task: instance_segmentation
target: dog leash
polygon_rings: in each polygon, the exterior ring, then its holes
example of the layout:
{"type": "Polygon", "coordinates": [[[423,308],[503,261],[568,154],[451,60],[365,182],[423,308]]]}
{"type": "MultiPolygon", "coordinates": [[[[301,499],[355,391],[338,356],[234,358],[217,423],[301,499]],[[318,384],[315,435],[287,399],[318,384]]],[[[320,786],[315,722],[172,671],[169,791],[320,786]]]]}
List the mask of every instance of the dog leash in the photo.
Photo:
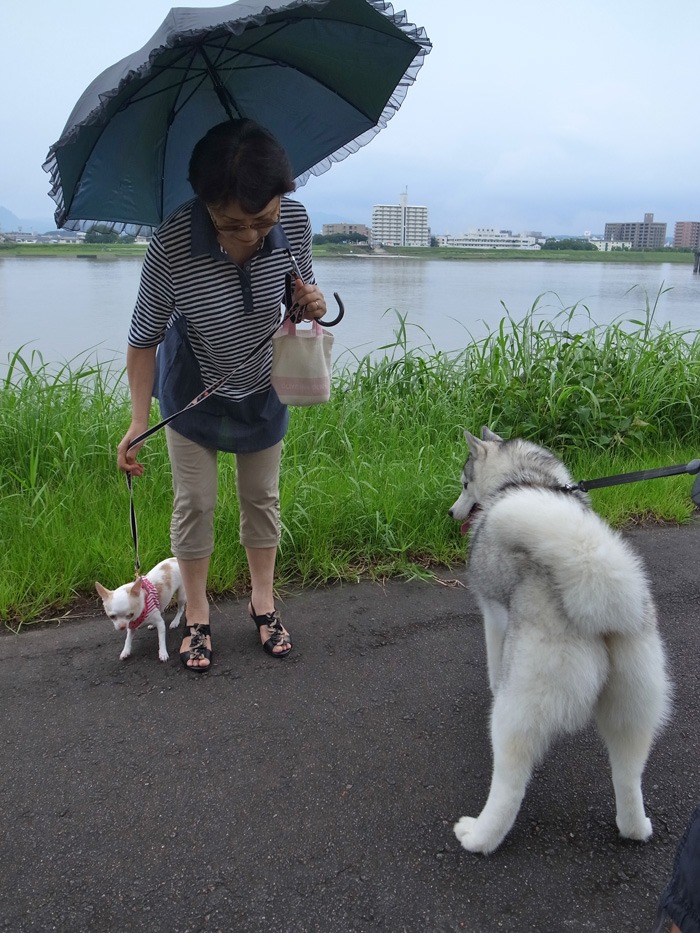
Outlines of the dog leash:
{"type": "MultiPolygon", "coordinates": [[[[299,323],[301,319],[299,306],[292,302],[292,276],[303,281],[298,264],[291,251],[287,250],[291,266],[291,274],[287,273],[285,280],[285,312],[281,320],[276,322],[270,332],[265,335],[243,361],[214,383],[207,387],[180,410],[162,420],[132,440],[127,447],[127,451],[149,438],[182,414],[198,405],[223,385],[252,359],[272,338],[280,326],[290,319],[295,323],[299,323]]],[[[130,471],[126,471],[126,478],[129,494],[130,524],[135,556],[135,578],[140,577],[140,562],[138,550],[138,533],[133,494],[133,479],[130,471]]],[[[343,319],[345,311],[343,302],[338,293],[333,293],[338,306],[338,315],[331,321],[319,321],[324,327],[333,327],[343,319]]]]}
{"type": "Polygon", "coordinates": [[[688,474],[693,475],[698,474],[691,491],[691,498],[696,505],[700,505],[700,459],[693,459],[689,463],[609,476],[591,480],[586,480],[573,484],[567,484],[561,488],[565,491],[570,492],[581,491],[585,492],[594,489],[675,475],[688,474]]]}

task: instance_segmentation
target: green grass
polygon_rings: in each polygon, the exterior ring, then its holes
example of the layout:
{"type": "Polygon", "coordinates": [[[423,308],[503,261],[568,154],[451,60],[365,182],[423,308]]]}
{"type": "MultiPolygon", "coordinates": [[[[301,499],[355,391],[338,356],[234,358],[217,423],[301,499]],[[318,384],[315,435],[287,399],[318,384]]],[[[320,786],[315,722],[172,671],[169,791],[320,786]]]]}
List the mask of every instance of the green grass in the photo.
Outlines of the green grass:
{"type": "Polygon", "coordinates": [[[26,244],[6,243],[0,243],[0,260],[3,256],[77,258],[109,259],[134,257],[143,258],[146,250],[146,244],[52,244],[46,243],[26,244]]]}
{"type": "MultiPolygon", "coordinates": [[[[335,375],[331,401],[323,406],[293,410],[284,453],[281,491],[283,532],[278,563],[278,587],[313,586],[330,580],[424,575],[435,565],[462,562],[466,547],[446,512],[458,493],[460,468],[467,451],[461,433],[487,424],[504,436],[526,436],[561,454],[577,480],[686,461],[699,456],[700,418],[700,337],[655,326],[653,306],[641,321],[580,327],[581,307],[569,309],[552,321],[536,321],[536,306],[522,322],[506,317],[495,331],[456,354],[445,354],[430,346],[408,350],[410,324],[397,314],[396,339],[381,358],[352,358],[335,375]]],[[[122,374],[78,359],[55,373],[35,353],[26,360],[18,351],[0,388],[0,618],[11,629],[58,614],[79,595],[91,595],[95,578],[111,587],[132,578],[133,564],[126,483],[115,467],[115,449],[129,422],[129,404],[122,374]]],[[[592,494],[595,507],[614,524],[652,520],[684,522],[694,513],[689,494],[691,478],[684,476],[616,487],[592,494]]],[[[169,552],[170,472],[162,433],[151,439],[141,453],[147,472],[134,483],[142,567],[149,567],[169,552]]],[[[238,518],[232,458],[222,456],[216,546],[209,584],[213,595],[241,594],[247,585],[246,559],[238,542],[238,518]]]]}

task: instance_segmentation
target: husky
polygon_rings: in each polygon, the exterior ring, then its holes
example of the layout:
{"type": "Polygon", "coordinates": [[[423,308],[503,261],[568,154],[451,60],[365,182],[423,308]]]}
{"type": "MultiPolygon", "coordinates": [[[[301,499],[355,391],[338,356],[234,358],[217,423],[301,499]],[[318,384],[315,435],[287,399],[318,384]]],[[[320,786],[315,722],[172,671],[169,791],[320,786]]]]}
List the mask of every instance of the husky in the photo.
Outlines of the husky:
{"type": "Polygon", "coordinates": [[[533,770],[557,735],[579,731],[593,717],[609,754],[616,805],[616,824],[622,837],[646,842],[653,830],[644,808],[640,779],[653,741],[669,716],[670,692],[663,646],[657,629],[655,607],[641,560],[627,543],[592,511],[587,495],[575,489],[566,467],[549,451],[523,439],[504,440],[484,426],[481,439],[465,431],[469,454],[462,473],[462,492],[448,513],[471,533],[467,575],[483,616],[489,684],[493,697],[491,724],[493,771],[488,800],[478,817],[461,817],[453,830],[466,851],[488,854],[496,850],[514,824],[533,770]]]}

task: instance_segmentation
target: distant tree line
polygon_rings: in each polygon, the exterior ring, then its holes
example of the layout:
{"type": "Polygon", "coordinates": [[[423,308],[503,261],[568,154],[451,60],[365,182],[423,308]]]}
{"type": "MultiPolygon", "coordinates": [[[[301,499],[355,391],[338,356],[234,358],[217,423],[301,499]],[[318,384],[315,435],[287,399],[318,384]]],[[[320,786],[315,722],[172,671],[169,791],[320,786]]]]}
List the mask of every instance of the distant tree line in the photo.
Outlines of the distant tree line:
{"type": "Polygon", "coordinates": [[[357,233],[350,233],[346,234],[335,234],[329,235],[315,234],[313,237],[313,244],[317,245],[335,243],[341,244],[356,243],[366,243],[368,238],[364,235],[357,233]]]}
{"type": "Polygon", "coordinates": [[[593,243],[577,238],[568,238],[559,240],[552,238],[548,238],[541,248],[544,250],[575,250],[596,251],[597,247],[593,243]]]}
{"type": "Polygon", "coordinates": [[[119,234],[106,225],[95,224],[86,234],[84,242],[91,244],[112,244],[117,243],[126,244],[133,243],[135,239],[133,236],[119,234]]]}

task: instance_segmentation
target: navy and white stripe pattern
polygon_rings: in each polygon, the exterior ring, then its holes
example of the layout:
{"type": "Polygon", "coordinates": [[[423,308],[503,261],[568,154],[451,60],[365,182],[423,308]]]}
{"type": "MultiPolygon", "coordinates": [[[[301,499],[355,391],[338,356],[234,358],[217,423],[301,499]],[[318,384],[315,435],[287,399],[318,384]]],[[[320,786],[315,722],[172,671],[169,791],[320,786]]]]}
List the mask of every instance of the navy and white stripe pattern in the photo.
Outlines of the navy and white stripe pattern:
{"type": "Polygon", "coordinates": [[[298,202],[283,197],[280,223],[267,235],[260,250],[240,268],[222,252],[205,206],[197,198],[185,204],[164,221],[149,245],[144,261],[137,301],[128,338],[129,345],[139,348],[152,347],[162,342],[168,323],[181,314],[187,318],[189,338],[206,387],[236,369],[234,375],[215,393],[235,401],[269,388],[272,359],[272,343],[266,343],[252,359],[247,358],[266,333],[271,333],[280,316],[286,273],[290,271],[289,247],[297,262],[304,282],[314,283],[311,256],[312,231],[306,209],[298,202]]]}

